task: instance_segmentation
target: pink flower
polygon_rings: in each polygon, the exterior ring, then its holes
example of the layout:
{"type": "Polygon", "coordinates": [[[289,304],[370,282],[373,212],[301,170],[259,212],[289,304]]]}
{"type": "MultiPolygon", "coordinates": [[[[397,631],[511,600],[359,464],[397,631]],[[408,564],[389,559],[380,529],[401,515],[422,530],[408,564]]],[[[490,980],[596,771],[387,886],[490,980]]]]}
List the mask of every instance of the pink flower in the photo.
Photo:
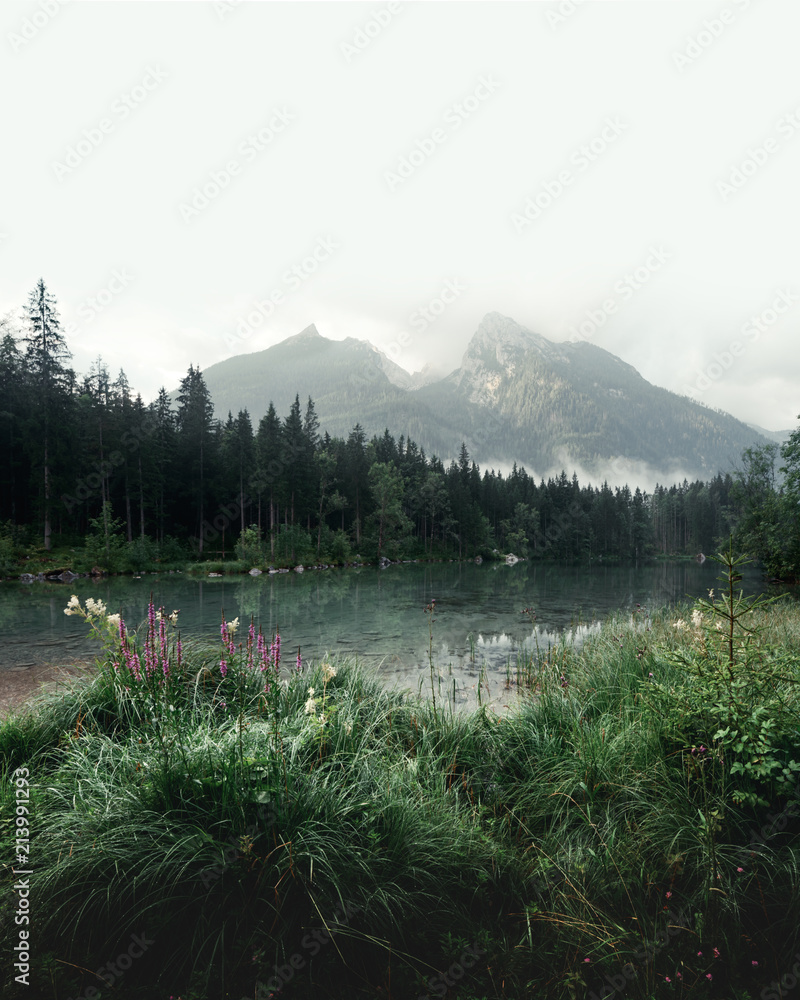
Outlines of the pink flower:
{"type": "Polygon", "coordinates": [[[708,980],[712,980],[713,978],[712,974],[711,973],[709,973],[705,975],[708,980]]]}
{"type": "Polygon", "coordinates": [[[588,963],[592,960],[588,957],[584,959],[584,963],[588,963]]]}
{"type": "Polygon", "coordinates": [[[670,983],[671,981],[670,977],[665,977],[665,982],[670,983]]]}
{"type": "Polygon", "coordinates": [[[751,964],[754,967],[758,967],[759,964],[758,961],[752,959],[751,964]]]}
{"type": "Polygon", "coordinates": [[[720,952],[718,948],[714,946],[713,955],[715,959],[720,957],[720,952]]]}
{"type": "Polygon", "coordinates": [[[667,891],[666,894],[666,898],[671,898],[672,894],[672,892],[671,891],[667,891]]]}
{"type": "Polygon", "coordinates": [[[741,873],[745,870],[741,867],[737,867],[737,872],[739,873],[741,873]]]}
{"type": "Polygon", "coordinates": [[[220,662],[220,671],[223,678],[227,675],[227,664],[224,658],[220,662]]]}
{"type": "Polygon", "coordinates": [[[698,957],[702,957],[702,951],[698,951],[697,956],[698,957]]]}

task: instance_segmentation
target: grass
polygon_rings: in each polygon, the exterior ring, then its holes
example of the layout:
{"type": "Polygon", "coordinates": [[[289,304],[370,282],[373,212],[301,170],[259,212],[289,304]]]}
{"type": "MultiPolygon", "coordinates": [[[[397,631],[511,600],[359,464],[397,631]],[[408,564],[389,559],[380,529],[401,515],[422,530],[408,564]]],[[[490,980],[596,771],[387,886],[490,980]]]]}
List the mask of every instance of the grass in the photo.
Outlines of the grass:
{"type": "MultiPolygon", "coordinates": [[[[713,739],[715,724],[686,695],[701,683],[691,669],[706,648],[700,630],[675,629],[676,611],[612,616],[579,650],[569,643],[532,654],[516,675],[529,692],[511,717],[497,717],[484,708],[459,716],[417,698],[389,692],[349,661],[276,671],[274,648],[249,666],[246,637],[239,648],[186,646],[178,669],[171,637],[168,682],[133,682],[112,632],[97,615],[91,620],[107,650],[99,675],[64,695],[47,697],[0,727],[0,861],[4,866],[2,970],[12,969],[13,889],[14,769],[27,767],[31,789],[31,921],[36,997],[74,998],[95,985],[98,997],[138,998],[347,997],[569,998],[752,997],[791,970],[800,942],[800,845],[794,787],[770,772],[734,770],[750,751],[713,739]],[[132,934],[153,943],[106,987],[94,972],[131,948],[132,934]]],[[[763,627],[737,668],[769,672],[769,698],[781,701],[766,753],[800,760],[800,738],[796,723],[800,609],[788,604],[753,610],[748,620],[763,627]]],[[[9,977],[6,996],[31,996],[9,977]]]]}

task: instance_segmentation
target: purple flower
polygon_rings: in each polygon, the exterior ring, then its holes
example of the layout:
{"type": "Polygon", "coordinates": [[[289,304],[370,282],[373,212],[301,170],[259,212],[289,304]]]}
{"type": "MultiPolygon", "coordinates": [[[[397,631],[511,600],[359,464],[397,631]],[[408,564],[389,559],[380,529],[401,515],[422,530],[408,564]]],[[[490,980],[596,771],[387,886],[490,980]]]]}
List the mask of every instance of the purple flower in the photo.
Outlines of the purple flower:
{"type": "Polygon", "coordinates": [[[220,662],[220,671],[223,678],[227,676],[227,664],[224,658],[220,662]]]}

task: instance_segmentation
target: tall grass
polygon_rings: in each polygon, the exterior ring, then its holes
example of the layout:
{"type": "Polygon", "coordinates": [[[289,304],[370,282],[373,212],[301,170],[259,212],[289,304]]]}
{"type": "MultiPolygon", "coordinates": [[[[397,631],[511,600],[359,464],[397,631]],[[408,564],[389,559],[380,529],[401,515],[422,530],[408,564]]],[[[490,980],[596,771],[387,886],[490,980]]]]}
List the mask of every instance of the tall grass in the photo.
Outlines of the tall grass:
{"type": "MultiPolygon", "coordinates": [[[[106,656],[97,677],[0,728],[0,755],[6,776],[24,763],[33,782],[34,953],[52,958],[40,970],[39,995],[63,998],[98,982],[89,971],[114,958],[134,932],[154,942],[114,986],[115,996],[254,997],[259,982],[287,997],[422,996],[579,998],[583,997],[724,996],[754,994],[791,968],[800,925],[800,855],[793,790],[767,775],[732,772],[736,753],[701,729],[704,717],[685,711],[679,693],[694,678],[686,658],[702,654],[699,633],[673,627],[689,610],[612,616],[580,649],[567,643],[532,658],[525,668],[532,692],[511,716],[445,713],[424,700],[386,691],[349,661],[262,671],[243,640],[234,650],[224,622],[218,648],[187,646],[175,676],[137,690],[124,673],[118,640],[105,630],[106,656]],[[749,799],[739,794],[748,780],[756,791],[749,799]]],[[[795,705],[800,610],[786,605],[751,614],[764,627],[742,668],[780,660],[781,680],[770,682],[788,710],[795,705]]],[[[785,725],[774,736],[771,752],[800,756],[800,737],[785,725]]],[[[2,850],[10,857],[11,788],[2,782],[2,850]]]]}

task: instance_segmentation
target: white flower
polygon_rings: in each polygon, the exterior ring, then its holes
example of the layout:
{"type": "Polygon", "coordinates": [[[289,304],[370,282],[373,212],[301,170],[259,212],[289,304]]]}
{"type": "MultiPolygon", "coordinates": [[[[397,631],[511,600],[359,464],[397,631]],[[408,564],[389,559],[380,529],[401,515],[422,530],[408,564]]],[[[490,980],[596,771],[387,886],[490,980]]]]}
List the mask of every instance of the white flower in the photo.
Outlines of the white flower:
{"type": "Polygon", "coordinates": [[[173,610],[172,614],[169,616],[169,620],[173,625],[177,624],[178,615],[180,610],[173,610]]]}
{"type": "Polygon", "coordinates": [[[345,731],[348,735],[352,733],[352,725],[348,723],[348,724],[345,725],[345,731]]]}
{"type": "Polygon", "coordinates": [[[692,613],[692,624],[694,628],[699,628],[702,623],[703,619],[703,614],[698,610],[694,610],[692,613]]]}
{"type": "Polygon", "coordinates": [[[686,623],[683,619],[678,619],[673,626],[675,629],[682,630],[686,629],[686,623]]]}
{"type": "Polygon", "coordinates": [[[304,710],[306,714],[316,715],[316,703],[313,698],[309,698],[305,704],[304,710]]]}
{"type": "Polygon", "coordinates": [[[336,676],[337,672],[336,668],[328,663],[323,663],[322,668],[323,678],[326,683],[336,676]]]}
{"type": "Polygon", "coordinates": [[[324,725],[327,721],[325,715],[321,713],[318,719],[320,725],[324,725]]]}
{"type": "MultiPolygon", "coordinates": [[[[231,636],[239,629],[239,619],[238,617],[233,620],[227,623],[227,630],[231,636]]],[[[175,611],[174,614],[178,614],[175,611]]]]}
{"type": "Polygon", "coordinates": [[[86,612],[90,615],[94,615],[105,616],[107,610],[105,604],[101,601],[96,601],[92,598],[87,598],[86,603],[86,612]]]}
{"type": "Polygon", "coordinates": [[[109,626],[113,628],[119,628],[120,620],[120,615],[118,614],[107,615],[106,621],[109,626]]]}
{"type": "Polygon", "coordinates": [[[308,689],[308,693],[310,697],[313,697],[315,693],[315,689],[313,687],[309,687],[308,689]]]}
{"type": "Polygon", "coordinates": [[[72,595],[64,612],[66,615],[81,614],[80,602],[77,595],[72,595]]]}

